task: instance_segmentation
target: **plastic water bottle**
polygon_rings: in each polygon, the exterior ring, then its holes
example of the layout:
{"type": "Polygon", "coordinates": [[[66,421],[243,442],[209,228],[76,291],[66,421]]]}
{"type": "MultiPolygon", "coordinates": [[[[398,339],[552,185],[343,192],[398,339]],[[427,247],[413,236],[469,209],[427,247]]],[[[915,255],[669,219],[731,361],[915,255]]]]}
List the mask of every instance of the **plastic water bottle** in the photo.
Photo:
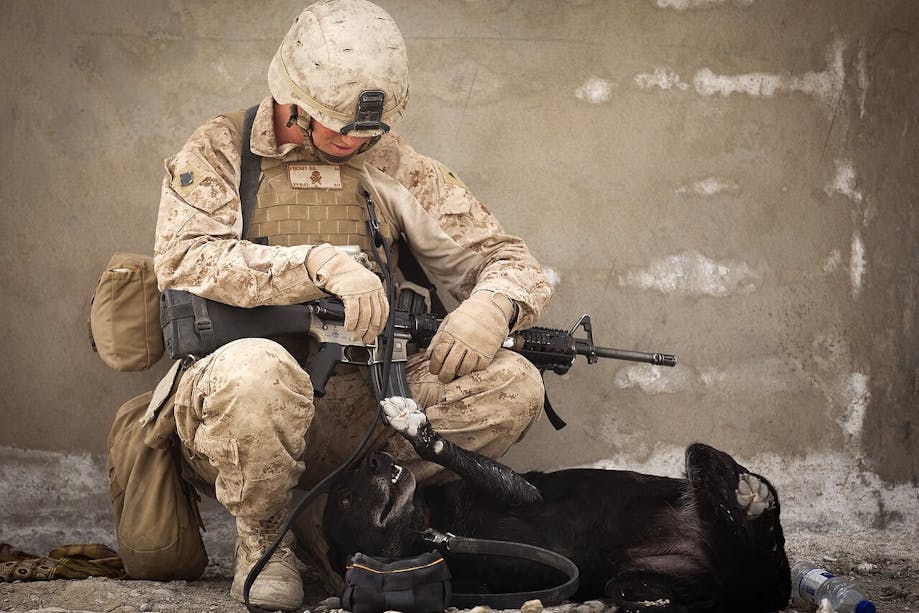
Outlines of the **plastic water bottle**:
{"type": "Polygon", "coordinates": [[[828,600],[838,613],[876,613],[875,604],[865,598],[859,587],[844,578],[838,577],[810,562],[804,561],[798,561],[791,568],[791,582],[793,602],[804,603],[815,606],[819,606],[824,598],[828,600]]]}

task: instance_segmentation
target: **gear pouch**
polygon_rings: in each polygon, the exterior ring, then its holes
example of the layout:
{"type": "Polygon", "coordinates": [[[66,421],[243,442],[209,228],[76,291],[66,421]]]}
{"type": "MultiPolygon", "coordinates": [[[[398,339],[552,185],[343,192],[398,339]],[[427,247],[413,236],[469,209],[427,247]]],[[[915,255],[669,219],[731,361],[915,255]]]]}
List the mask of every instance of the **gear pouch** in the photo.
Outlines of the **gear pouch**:
{"type": "Polygon", "coordinates": [[[89,322],[90,344],[110,368],[121,371],[139,371],[147,369],[159,360],[164,354],[164,344],[159,322],[159,293],[151,256],[118,252],[113,255],[98,282],[91,302],[89,322]]]}
{"type": "Polygon", "coordinates": [[[345,586],[341,601],[343,609],[358,613],[379,613],[392,610],[408,613],[442,612],[448,607],[452,589],[452,577],[445,561],[437,550],[411,558],[395,560],[371,557],[358,552],[354,555],[346,569],[345,586]]]}

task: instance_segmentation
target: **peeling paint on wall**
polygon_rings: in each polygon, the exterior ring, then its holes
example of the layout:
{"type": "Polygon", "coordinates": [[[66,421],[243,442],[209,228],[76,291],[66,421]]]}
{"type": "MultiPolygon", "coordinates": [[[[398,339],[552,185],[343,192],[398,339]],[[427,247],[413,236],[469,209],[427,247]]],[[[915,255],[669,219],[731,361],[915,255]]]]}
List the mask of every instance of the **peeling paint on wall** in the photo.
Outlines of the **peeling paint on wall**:
{"type": "Polygon", "coordinates": [[[660,66],[654,68],[654,73],[642,73],[634,76],[634,81],[637,86],[643,89],[659,88],[665,90],[669,90],[674,88],[685,91],[689,89],[690,85],[682,80],[679,75],[660,66]]]}
{"type": "Polygon", "coordinates": [[[850,277],[853,297],[857,297],[860,293],[863,285],[863,281],[867,264],[864,254],[865,250],[863,242],[859,234],[855,233],[852,238],[850,258],[850,277]]]}
{"type": "Polygon", "coordinates": [[[862,193],[856,189],[857,178],[854,166],[852,160],[835,160],[836,174],[831,182],[827,184],[824,188],[825,193],[829,196],[839,193],[847,197],[856,202],[861,202],[863,198],[862,193]]]}
{"type": "MultiPolygon", "coordinates": [[[[843,55],[846,45],[843,40],[837,39],[826,52],[827,66],[824,70],[796,75],[755,72],[736,74],[717,74],[709,68],[703,68],[697,71],[691,82],[696,92],[703,96],[719,95],[726,97],[734,93],[743,94],[753,97],[771,97],[781,93],[802,93],[814,96],[822,103],[827,112],[831,112],[842,91],[845,78],[843,55]]],[[[688,90],[690,86],[676,72],[657,65],[652,73],[639,73],[633,77],[635,84],[641,89],[688,90]]],[[[861,102],[863,105],[867,86],[867,73],[865,68],[859,63],[859,83],[861,90],[861,102]]],[[[590,81],[577,91],[589,88],[590,81]]],[[[702,0],[698,5],[713,3],[702,0]]]]}
{"type": "Polygon", "coordinates": [[[686,391],[694,387],[693,369],[681,367],[675,370],[667,367],[667,373],[663,372],[663,367],[648,365],[632,365],[619,369],[614,378],[614,385],[620,389],[639,388],[646,393],[655,394],[668,394],[686,391]]]}
{"type": "Polygon", "coordinates": [[[809,389],[814,385],[798,364],[777,356],[765,356],[748,359],[733,365],[727,369],[703,368],[697,369],[684,365],[675,371],[667,368],[665,373],[661,367],[642,365],[630,365],[619,370],[614,377],[614,384],[620,389],[637,388],[648,394],[666,394],[699,391],[700,386],[715,389],[712,391],[752,390],[756,393],[768,394],[782,392],[796,392],[809,389]]]}
{"type": "Polygon", "coordinates": [[[724,296],[737,292],[747,294],[758,288],[762,282],[763,273],[743,262],[731,260],[715,261],[694,250],[686,253],[674,255],[653,262],[647,269],[630,271],[619,277],[619,286],[629,286],[644,289],[653,289],[668,294],[724,296]]]}
{"type": "Polygon", "coordinates": [[[686,194],[694,194],[702,196],[710,196],[721,193],[739,194],[740,188],[738,184],[730,178],[723,177],[711,176],[694,182],[688,185],[684,185],[677,189],[677,193],[686,194]]]}
{"type": "MultiPolygon", "coordinates": [[[[729,2],[729,0],[654,0],[655,5],[659,8],[671,8],[680,11],[696,8],[702,8],[725,4],[729,2]]],[[[741,7],[747,7],[753,4],[756,0],[730,0],[731,4],[741,7]]]]}
{"type": "Polygon", "coordinates": [[[577,98],[593,104],[599,104],[609,100],[612,88],[611,81],[596,77],[592,77],[574,91],[577,98]]]}
{"type": "Polygon", "coordinates": [[[549,267],[543,267],[542,271],[547,281],[551,287],[555,289],[560,285],[561,280],[560,275],[556,269],[549,267]]]}
{"type": "Polygon", "coordinates": [[[728,75],[715,73],[709,68],[700,69],[693,78],[693,83],[697,92],[704,96],[720,95],[726,97],[734,93],[739,93],[754,97],[771,97],[778,93],[797,92],[815,96],[822,102],[828,111],[833,107],[842,90],[845,77],[843,54],[845,42],[838,38],[827,52],[827,68],[819,72],[808,72],[802,75],[793,75],[758,72],[728,75]]]}
{"type": "Polygon", "coordinates": [[[867,63],[867,50],[862,42],[859,47],[857,59],[857,79],[859,91],[858,101],[859,109],[859,117],[863,118],[865,114],[865,106],[868,88],[870,81],[868,76],[867,63]]]}
{"type": "Polygon", "coordinates": [[[843,394],[846,403],[843,418],[839,421],[843,431],[852,446],[853,451],[857,451],[860,446],[864,421],[870,400],[869,377],[862,373],[856,372],[848,375],[845,380],[843,394]]]}

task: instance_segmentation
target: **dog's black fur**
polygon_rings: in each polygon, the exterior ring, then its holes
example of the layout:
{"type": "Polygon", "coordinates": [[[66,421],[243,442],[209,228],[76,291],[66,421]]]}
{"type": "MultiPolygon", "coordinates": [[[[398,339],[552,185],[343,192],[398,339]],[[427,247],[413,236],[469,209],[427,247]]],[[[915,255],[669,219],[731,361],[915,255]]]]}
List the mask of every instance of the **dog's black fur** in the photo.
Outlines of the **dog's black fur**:
{"type": "MultiPolygon", "coordinates": [[[[433,548],[420,538],[419,531],[427,527],[463,536],[530,543],[570,557],[581,573],[578,599],[609,598],[625,611],[736,612],[766,612],[784,609],[790,596],[790,579],[777,493],[768,481],[736,463],[730,455],[703,444],[694,444],[686,450],[686,478],[669,478],[616,470],[574,469],[548,473],[527,473],[524,477],[538,489],[542,500],[514,506],[495,500],[486,487],[475,487],[469,480],[418,488],[408,470],[401,471],[387,454],[373,454],[345,474],[331,487],[323,521],[332,566],[342,572],[349,556],[355,552],[388,557],[410,556],[433,548]],[[741,480],[760,493],[755,503],[738,498],[741,480]]],[[[485,583],[463,591],[489,592],[518,591],[551,587],[554,579],[511,559],[488,565],[485,583]]],[[[468,567],[447,558],[458,579],[483,563],[477,559],[468,567]]]]}

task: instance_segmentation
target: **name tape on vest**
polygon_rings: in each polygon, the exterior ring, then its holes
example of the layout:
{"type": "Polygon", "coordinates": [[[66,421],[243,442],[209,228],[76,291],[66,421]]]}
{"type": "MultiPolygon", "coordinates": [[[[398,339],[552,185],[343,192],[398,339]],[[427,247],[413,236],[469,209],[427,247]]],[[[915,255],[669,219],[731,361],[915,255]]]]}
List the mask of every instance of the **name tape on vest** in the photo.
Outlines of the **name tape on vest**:
{"type": "Polygon", "coordinates": [[[288,175],[291,186],[298,189],[342,189],[342,181],[340,167],[333,165],[301,164],[288,164],[288,175]]]}

